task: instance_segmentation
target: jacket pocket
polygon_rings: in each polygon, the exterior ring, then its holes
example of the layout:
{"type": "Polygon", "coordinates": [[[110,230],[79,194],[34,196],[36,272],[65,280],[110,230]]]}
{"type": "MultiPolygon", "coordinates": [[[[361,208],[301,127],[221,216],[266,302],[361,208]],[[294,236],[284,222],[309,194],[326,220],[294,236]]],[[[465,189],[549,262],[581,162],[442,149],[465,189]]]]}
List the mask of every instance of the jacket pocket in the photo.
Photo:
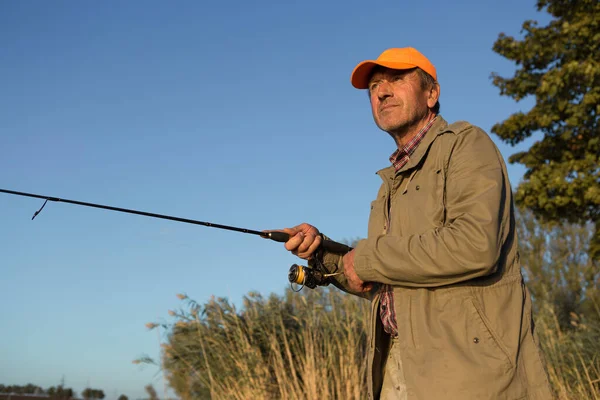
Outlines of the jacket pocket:
{"type": "Polygon", "coordinates": [[[385,220],[384,209],[386,200],[385,197],[379,197],[379,198],[371,202],[371,206],[369,219],[368,226],[368,237],[375,237],[380,235],[384,233],[385,229],[385,220]]]}
{"type": "Polygon", "coordinates": [[[414,295],[408,295],[402,292],[394,291],[394,307],[396,315],[398,331],[398,343],[401,348],[410,348],[414,349],[419,346],[418,337],[418,333],[416,329],[418,318],[418,298],[414,295]]]}
{"type": "Polygon", "coordinates": [[[453,292],[453,295],[435,299],[429,296],[421,296],[415,304],[419,310],[416,321],[416,328],[413,332],[416,337],[416,348],[407,347],[404,351],[407,382],[419,392],[418,398],[431,399],[467,399],[518,398],[518,396],[508,397],[507,391],[513,380],[514,370],[506,354],[494,333],[486,323],[487,318],[479,312],[470,294],[453,292]]]}
{"type": "Polygon", "coordinates": [[[511,369],[512,365],[505,346],[501,342],[492,328],[486,316],[480,311],[472,297],[467,294],[456,294],[456,296],[439,299],[423,309],[420,314],[426,318],[419,320],[416,328],[417,344],[425,348],[436,349],[444,360],[445,371],[440,371],[441,374],[446,374],[450,376],[469,373],[473,377],[477,376],[481,377],[486,376],[490,378],[500,375],[511,369]]]}
{"type": "Polygon", "coordinates": [[[400,215],[402,231],[408,234],[417,234],[442,226],[444,221],[444,203],[443,194],[444,180],[440,169],[430,170],[423,170],[413,171],[412,180],[409,174],[403,182],[392,207],[395,210],[402,210],[400,215]],[[406,213],[405,210],[412,210],[406,213]]]}
{"type": "MultiPolygon", "coordinates": [[[[489,320],[477,303],[473,298],[469,298],[469,302],[475,311],[474,319],[476,324],[478,324],[480,332],[487,338],[487,343],[494,352],[498,354],[502,354],[506,363],[511,367],[514,367],[509,351],[494,330],[489,320]]],[[[481,340],[482,339],[474,336],[473,343],[478,344],[477,339],[481,340]]]]}

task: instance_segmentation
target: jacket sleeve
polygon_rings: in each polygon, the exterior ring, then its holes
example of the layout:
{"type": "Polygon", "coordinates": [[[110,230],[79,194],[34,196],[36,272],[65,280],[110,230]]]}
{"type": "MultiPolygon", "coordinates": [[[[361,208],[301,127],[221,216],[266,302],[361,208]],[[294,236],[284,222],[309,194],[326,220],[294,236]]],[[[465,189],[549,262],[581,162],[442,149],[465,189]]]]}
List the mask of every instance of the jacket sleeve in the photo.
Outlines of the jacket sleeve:
{"type": "Polygon", "coordinates": [[[355,250],[355,271],[362,280],[413,287],[433,287],[451,284],[491,274],[496,271],[505,238],[504,229],[507,222],[503,220],[509,213],[504,211],[510,183],[504,178],[502,159],[494,144],[486,133],[478,128],[472,127],[458,134],[449,157],[446,180],[446,220],[443,226],[418,234],[403,236],[379,235],[360,241],[355,250]]]}

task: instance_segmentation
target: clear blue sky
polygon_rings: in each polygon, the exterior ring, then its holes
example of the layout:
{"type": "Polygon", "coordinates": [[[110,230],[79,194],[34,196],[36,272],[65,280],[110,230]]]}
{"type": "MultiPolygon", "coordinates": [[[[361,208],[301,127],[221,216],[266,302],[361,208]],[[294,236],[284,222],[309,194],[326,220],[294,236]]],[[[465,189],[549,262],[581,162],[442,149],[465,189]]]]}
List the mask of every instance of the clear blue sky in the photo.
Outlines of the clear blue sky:
{"type": "MultiPolygon", "coordinates": [[[[524,19],[548,19],[535,11],[534,0],[393,2],[339,1],[230,1],[216,2],[112,1],[94,2],[21,0],[0,2],[0,188],[113,205],[262,230],[311,222],[337,241],[365,236],[370,203],[380,182],[373,172],[385,166],[395,143],[373,124],[366,95],[352,88],[348,78],[355,64],[390,47],[415,46],[436,65],[441,86],[442,115],[449,121],[467,120],[487,130],[513,112],[531,105],[501,97],[489,78],[492,71],[511,76],[515,66],[490,50],[499,32],[518,36],[524,19]]],[[[144,354],[159,356],[158,336],[143,326],[150,321],[169,321],[168,310],[180,307],[176,294],[183,291],[202,304],[213,295],[227,297],[237,304],[248,291],[281,293],[287,284],[287,270],[296,259],[278,244],[255,236],[51,202],[33,222],[30,218],[43,201],[0,194],[0,288],[0,384],[57,385],[63,376],[66,384],[79,392],[88,385],[103,389],[110,400],[125,392],[131,398],[142,397],[144,384],[152,383],[162,393],[162,377],[157,368],[133,365],[132,360],[144,354]]],[[[509,165],[513,186],[522,178],[523,168],[509,165]]],[[[506,158],[516,151],[493,137],[506,158]]]]}

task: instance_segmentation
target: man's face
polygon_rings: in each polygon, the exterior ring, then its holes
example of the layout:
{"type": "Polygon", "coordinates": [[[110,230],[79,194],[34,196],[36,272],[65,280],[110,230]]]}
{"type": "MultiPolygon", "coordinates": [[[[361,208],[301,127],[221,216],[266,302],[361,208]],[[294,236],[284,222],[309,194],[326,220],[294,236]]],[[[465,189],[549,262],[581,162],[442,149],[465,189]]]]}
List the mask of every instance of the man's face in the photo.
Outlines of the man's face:
{"type": "Polygon", "coordinates": [[[409,70],[395,70],[384,68],[377,68],[369,81],[369,92],[372,111],[375,122],[379,128],[391,134],[404,132],[413,125],[419,122],[428,115],[431,90],[422,88],[421,79],[415,69],[409,70]]]}

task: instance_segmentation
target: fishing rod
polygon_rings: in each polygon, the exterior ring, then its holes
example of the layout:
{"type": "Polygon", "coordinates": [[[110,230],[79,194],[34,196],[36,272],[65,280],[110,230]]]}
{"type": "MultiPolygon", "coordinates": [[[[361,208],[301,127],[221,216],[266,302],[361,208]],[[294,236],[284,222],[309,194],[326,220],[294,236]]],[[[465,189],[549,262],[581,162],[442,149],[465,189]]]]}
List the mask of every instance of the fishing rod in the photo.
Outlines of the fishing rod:
{"type": "MultiPolygon", "coordinates": [[[[0,189],[0,192],[13,195],[40,199],[45,200],[41,208],[34,213],[32,220],[42,211],[48,201],[65,203],[88,207],[103,209],[111,211],[134,214],[143,216],[192,224],[256,235],[268,239],[278,242],[285,243],[290,239],[289,234],[277,231],[260,231],[202,221],[136,210],[92,203],[55,197],[3,189],[0,189]]],[[[317,271],[310,271],[313,269],[293,264],[287,277],[291,283],[298,283],[313,288],[317,285],[323,285],[331,274],[327,274],[317,271]]],[[[334,241],[323,239],[319,248],[333,253],[344,254],[352,250],[349,246],[334,241]]]]}

